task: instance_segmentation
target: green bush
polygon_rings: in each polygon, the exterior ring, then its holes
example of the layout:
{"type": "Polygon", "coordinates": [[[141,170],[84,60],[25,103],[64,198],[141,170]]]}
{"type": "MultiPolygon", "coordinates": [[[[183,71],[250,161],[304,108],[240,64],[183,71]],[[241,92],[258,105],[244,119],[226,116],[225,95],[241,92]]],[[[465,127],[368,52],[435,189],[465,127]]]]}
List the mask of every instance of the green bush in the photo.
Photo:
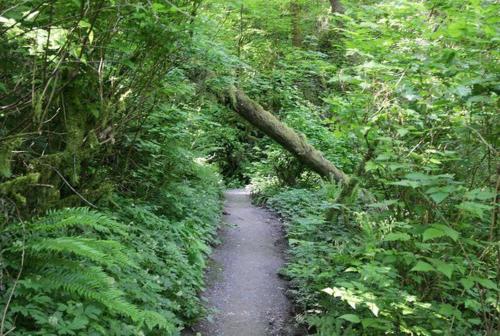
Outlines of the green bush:
{"type": "Polygon", "coordinates": [[[153,335],[178,335],[183,324],[198,318],[203,312],[197,295],[204,285],[203,276],[206,258],[218,224],[220,209],[220,192],[218,178],[209,167],[199,166],[194,168],[199,179],[190,185],[182,184],[182,191],[171,189],[163,191],[164,202],[174,199],[177,207],[184,207],[178,218],[166,217],[168,210],[152,203],[116,196],[113,200],[114,206],[109,216],[86,208],[71,208],[50,212],[45,216],[24,224],[18,224],[3,232],[10,243],[2,252],[2,267],[5,274],[20,275],[18,281],[8,282],[3,294],[3,301],[7,302],[13,291],[5,322],[5,331],[15,327],[13,334],[52,335],[136,335],[141,333],[153,335]]]}
{"type": "MultiPolygon", "coordinates": [[[[392,333],[423,335],[447,334],[460,335],[482,335],[497,322],[499,308],[497,304],[498,286],[495,279],[496,245],[480,235],[480,229],[470,223],[452,227],[439,221],[428,225],[420,225],[407,218],[396,217],[387,210],[381,211],[351,209],[349,226],[332,223],[325,220],[324,209],[332,205],[331,188],[326,186],[318,190],[296,189],[274,192],[268,196],[267,204],[284,215],[287,220],[287,235],[292,258],[283,272],[291,281],[293,295],[302,312],[297,320],[308,323],[317,335],[374,335],[392,333]]],[[[475,206],[481,207],[481,200],[492,196],[484,192],[473,191],[465,194],[464,203],[470,197],[476,197],[475,206]]]]}

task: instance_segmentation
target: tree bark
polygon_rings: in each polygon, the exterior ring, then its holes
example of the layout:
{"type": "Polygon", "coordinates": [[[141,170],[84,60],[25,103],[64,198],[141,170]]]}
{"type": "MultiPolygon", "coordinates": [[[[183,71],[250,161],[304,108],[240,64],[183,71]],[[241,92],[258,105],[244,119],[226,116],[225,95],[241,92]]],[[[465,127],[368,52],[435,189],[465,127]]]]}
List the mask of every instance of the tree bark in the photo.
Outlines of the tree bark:
{"type": "Polygon", "coordinates": [[[334,27],[343,28],[343,23],[341,19],[335,16],[335,14],[344,14],[345,10],[342,4],[341,0],[329,0],[331,7],[331,13],[330,18],[326,19],[327,24],[322,24],[322,30],[319,36],[319,50],[328,54],[333,57],[337,58],[337,62],[340,63],[343,61],[343,51],[344,47],[343,42],[344,34],[341,29],[335,30],[334,27]]]}
{"type": "Polygon", "coordinates": [[[271,113],[250,98],[242,91],[234,87],[230,87],[226,96],[221,99],[226,103],[230,103],[232,109],[251,124],[270,137],[282,146],[297,158],[301,162],[324,178],[330,180],[334,180],[343,184],[348,184],[350,179],[346,174],[332,164],[329,160],[325,159],[321,152],[308,143],[304,135],[297,132],[280,121],[271,113]]]}
{"type": "Polygon", "coordinates": [[[344,8],[340,0],[330,0],[331,7],[331,11],[332,13],[336,13],[343,14],[344,12],[344,8]]]}
{"type": "Polygon", "coordinates": [[[299,4],[297,0],[292,0],[290,4],[291,16],[292,39],[292,45],[295,47],[302,47],[303,37],[301,25],[301,7],[300,2],[299,4]]]}

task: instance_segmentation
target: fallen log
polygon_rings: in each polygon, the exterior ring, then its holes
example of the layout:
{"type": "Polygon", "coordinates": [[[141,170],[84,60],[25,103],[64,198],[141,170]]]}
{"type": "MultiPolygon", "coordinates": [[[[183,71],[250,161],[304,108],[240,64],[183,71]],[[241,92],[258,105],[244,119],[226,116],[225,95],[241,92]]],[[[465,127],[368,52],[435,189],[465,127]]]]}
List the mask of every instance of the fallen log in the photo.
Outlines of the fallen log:
{"type": "Polygon", "coordinates": [[[222,101],[227,104],[238,114],[255,127],[274,140],[282,146],[306,166],[327,180],[333,180],[345,185],[349,184],[350,177],[325,158],[321,152],[308,143],[304,135],[287,126],[275,116],[249,97],[241,90],[233,86],[227,90],[225,95],[219,96],[222,101]]]}

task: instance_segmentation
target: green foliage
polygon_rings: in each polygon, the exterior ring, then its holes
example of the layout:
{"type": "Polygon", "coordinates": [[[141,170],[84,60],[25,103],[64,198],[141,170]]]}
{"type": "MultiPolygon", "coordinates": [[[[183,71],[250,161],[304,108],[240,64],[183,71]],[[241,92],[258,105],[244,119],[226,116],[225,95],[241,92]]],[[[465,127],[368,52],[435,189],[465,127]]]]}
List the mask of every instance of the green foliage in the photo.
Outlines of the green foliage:
{"type": "Polygon", "coordinates": [[[197,295],[204,285],[203,271],[220,213],[220,183],[217,171],[205,163],[202,147],[191,145],[198,140],[192,120],[199,117],[195,88],[181,68],[192,43],[190,31],[195,27],[185,13],[193,9],[189,1],[102,1],[3,1],[0,5],[0,106],[0,308],[1,335],[178,335],[185,324],[199,317],[204,312],[197,295]]]}
{"type": "Polygon", "coordinates": [[[84,208],[73,208],[50,212],[45,216],[25,224],[9,227],[2,239],[6,244],[1,256],[3,270],[7,276],[22,271],[22,278],[17,282],[9,282],[3,294],[6,301],[15,285],[14,295],[7,313],[6,328],[16,327],[14,334],[26,332],[36,335],[58,334],[71,335],[83,333],[91,335],[135,335],[139,333],[155,335],[176,335],[185,321],[192,321],[203,313],[197,294],[204,286],[203,275],[206,255],[210,252],[209,244],[213,238],[220,211],[218,181],[210,167],[195,165],[191,168],[196,177],[191,185],[184,184],[166,189],[161,189],[163,202],[175,201],[176,209],[163,208],[157,198],[157,204],[115,196],[113,214],[121,221],[112,220],[109,216],[84,208]]]}
{"type": "Polygon", "coordinates": [[[125,226],[97,212],[82,208],[76,208],[50,212],[45,216],[7,231],[12,236],[13,244],[2,251],[2,259],[6,261],[6,272],[22,273],[22,278],[9,286],[5,292],[6,297],[14,293],[13,299],[9,308],[6,323],[7,330],[15,327],[16,333],[30,330],[33,334],[44,335],[56,332],[62,335],[72,335],[81,330],[86,330],[91,334],[96,334],[100,330],[108,330],[109,334],[124,334],[110,324],[118,316],[125,318],[124,325],[136,325],[135,330],[152,330],[158,328],[172,334],[176,329],[175,325],[157,312],[140,309],[127,297],[122,288],[121,270],[136,270],[140,267],[135,262],[137,255],[125,253],[126,247],[121,243],[119,238],[125,235],[125,226]],[[81,316],[68,313],[67,300],[71,302],[86,313],[81,316]],[[108,240],[98,237],[103,233],[109,236],[115,235],[114,240],[108,240]],[[101,316],[88,319],[87,314],[97,311],[101,316]],[[18,324],[14,321],[20,318],[24,321],[18,324]]]}
{"type": "Polygon", "coordinates": [[[483,335],[489,322],[494,324],[498,311],[496,300],[498,292],[495,269],[491,266],[496,260],[494,243],[467,238],[474,235],[474,228],[470,225],[455,229],[443,224],[419,225],[407,219],[391,218],[379,213],[355,212],[349,228],[324,221],[323,210],[329,203],[328,191],[323,188],[316,191],[301,189],[293,189],[268,195],[267,204],[279,211],[290,221],[286,231],[293,258],[283,273],[291,279],[292,291],[303,314],[298,316],[298,320],[310,324],[318,335],[373,335],[384,334],[388,331],[406,334],[431,335],[439,333],[459,335],[483,335]]]}
{"type": "Polygon", "coordinates": [[[290,279],[295,300],[301,311],[297,319],[317,335],[493,335],[499,326],[498,285],[498,185],[498,2],[445,0],[421,1],[395,0],[343,2],[345,13],[330,14],[330,1],[295,0],[177,1],[9,1],[0,3],[0,293],[6,314],[0,333],[40,335],[175,335],[203,313],[197,294],[203,287],[203,271],[220,213],[220,182],[214,164],[231,186],[253,182],[257,200],[275,208],[290,220],[287,230],[292,259],[284,272],[290,279]],[[242,121],[214,98],[206,86],[222,90],[235,83],[271,112],[302,133],[338,167],[359,180],[359,190],[376,198],[368,204],[356,200],[357,192],[339,203],[340,187],[323,183],[287,152],[242,121]],[[324,219],[333,209],[337,215],[330,222],[324,219]]]}
{"type": "MultiPolygon", "coordinates": [[[[326,185],[299,172],[294,180],[280,178],[293,172],[293,166],[280,166],[278,174],[269,168],[279,162],[278,148],[270,146],[264,150],[270,160],[257,163],[253,181],[257,201],[265,202],[288,218],[287,234],[292,257],[284,272],[290,279],[295,300],[301,311],[296,320],[309,326],[312,335],[372,335],[395,334],[426,335],[494,335],[499,327],[498,284],[498,222],[493,214],[497,210],[498,122],[498,78],[496,42],[498,38],[497,20],[498,4],[488,1],[386,1],[343,2],[346,8],[345,15],[338,15],[334,32],[341,37],[341,49],[331,45],[335,52],[321,56],[312,44],[293,49],[270,68],[288,80],[283,87],[289,92],[278,99],[285,104],[276,110],[286,121],[302,131],[337,165],[352,174],[359,174],[361,188],[369,191],[378,199],[370,204],[352,200],[341,204],[336,203],[341,188],[326,185]],[[322,99],[311,99],[308,91],[315,78],[320,78],[315,94],[322,99]],[[340,212],[333,222],[325,221],[325,214],[333,208],[340,212]],[[374,153],[361,168],[355,168],[370,149],[374,153]],[[296,189],[283,188],[284,181],[296,189]],[[304,65],[307,59],[314,65],[304,65]]],[[[284,90],[274,82],[272,94],[284,90]]],[[[270,72],[268,63],[262,60],[261,69],[270,72]]]]}

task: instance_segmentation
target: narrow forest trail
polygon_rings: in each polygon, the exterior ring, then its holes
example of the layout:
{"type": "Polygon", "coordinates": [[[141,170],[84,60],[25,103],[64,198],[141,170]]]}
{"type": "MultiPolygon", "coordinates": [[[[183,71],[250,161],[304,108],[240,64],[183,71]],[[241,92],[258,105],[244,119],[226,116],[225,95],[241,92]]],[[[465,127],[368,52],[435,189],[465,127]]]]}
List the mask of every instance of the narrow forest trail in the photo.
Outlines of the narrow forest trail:
{"type": "Polygon", "coordinates": [[[213,264],[208,273],[208,288],[202,295],[207,301],[207,307],[214,310],[210,320],[204,320],[194,327],[195,332],[185,335],[195,335],[199,333],[204,336],[270,336],[285,335],[286,321],[290,314],[290,304],[285,295],[286,282],[278,277],[278,271],[284,265],[283,247],[283,236],[279,219],[268,211],[251,204],[249,192],[243,189],[236,189],[225,192],[226,202],[224,220],[225,224],[220,233],[221,244],[215,249],[211,257],[213,264]]]}

